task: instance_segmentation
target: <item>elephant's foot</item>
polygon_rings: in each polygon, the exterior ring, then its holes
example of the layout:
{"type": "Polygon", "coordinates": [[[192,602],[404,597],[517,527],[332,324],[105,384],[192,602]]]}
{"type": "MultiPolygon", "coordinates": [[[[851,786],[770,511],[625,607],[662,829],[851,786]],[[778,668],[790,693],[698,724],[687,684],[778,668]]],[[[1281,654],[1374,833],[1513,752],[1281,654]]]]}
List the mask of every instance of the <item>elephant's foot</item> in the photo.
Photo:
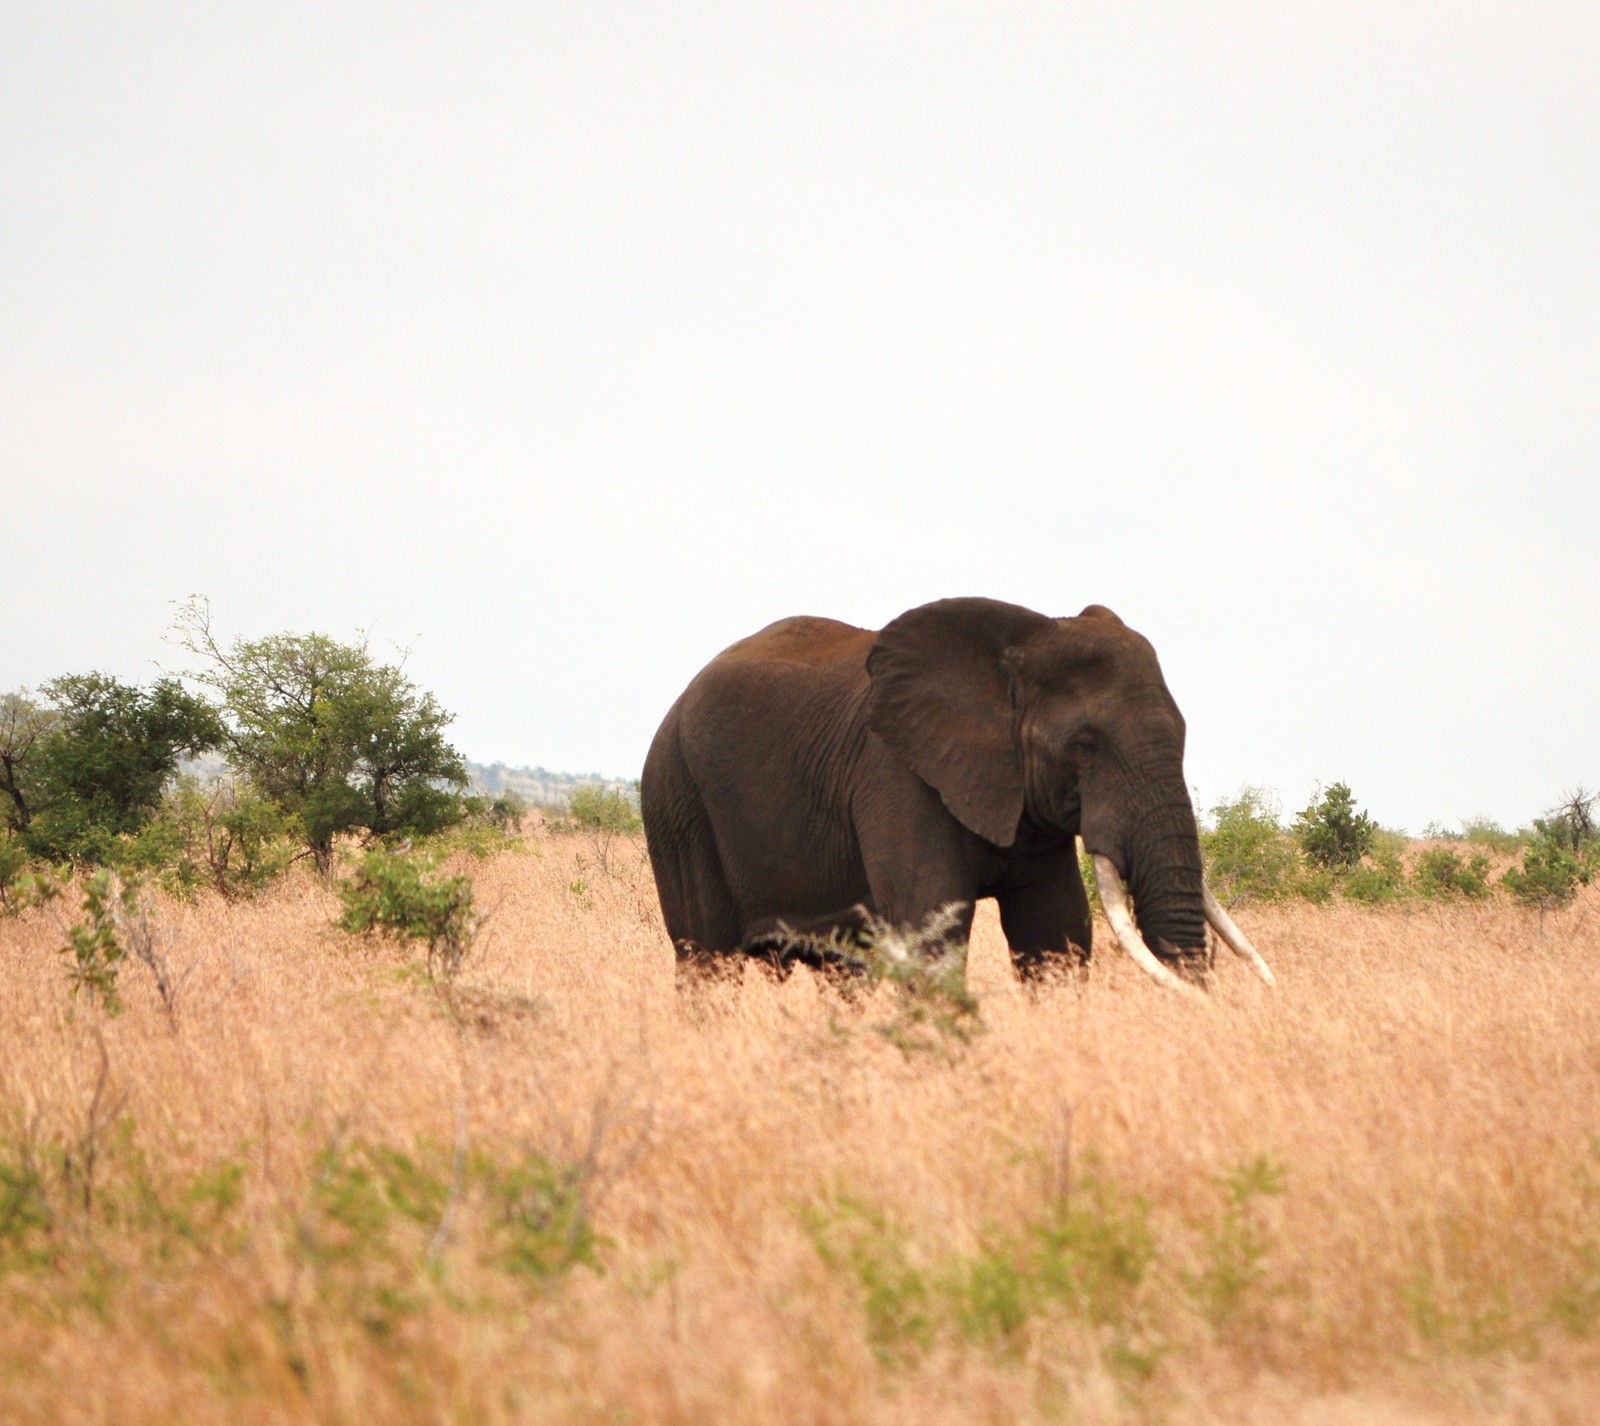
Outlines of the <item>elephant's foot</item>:
{"type": "Polygon", "coordinates": [[[680,998],[695,1000],[718,987],[737,989],[741,981],[746,957],[742,952],[713,952],[691,941],[681,941],[676,944],[676,959],[675,982],[680,998]]]}
{"type": "Polygon", "coordinates": [[[1041,952],[1030,955],[1013,955],[1013,966],[1023,987],[1031,991],[1053,989],[1064,985],[1080,989],[1088,985],[1090,953],[1069,942],[1064,951],[1041,952]]]}

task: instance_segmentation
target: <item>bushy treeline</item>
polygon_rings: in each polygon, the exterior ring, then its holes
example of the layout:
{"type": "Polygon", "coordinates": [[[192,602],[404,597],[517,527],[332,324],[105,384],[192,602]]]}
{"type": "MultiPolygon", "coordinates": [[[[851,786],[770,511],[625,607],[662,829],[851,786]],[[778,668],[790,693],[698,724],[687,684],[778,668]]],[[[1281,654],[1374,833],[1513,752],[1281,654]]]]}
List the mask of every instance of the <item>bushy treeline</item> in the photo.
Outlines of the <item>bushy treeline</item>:
{"type": "Polygon", "coordinates": [[[1469,819],[1458,831],[1430,823],[1424,837],[1459,844],[1429,846],[1407,863],[1405,836],[1380,827],[1357,803],[1350,787],[1341,781],[1321,792],[1286,825],[1281,822],[1275,801],[1260,788],[1249,787],[1211,807],[1200,838],[1211,884],[1224,901],[1304,899],[1321,902],[1338,895],[1353,901],[1379,905],[1405,900],[1482,900],[1503,891],[1525,904],[1545,910],[1565,904],[1600,871],[1600,833],[1594,816],[1600,798],[1578,788],[1530,826],[1511,833],[1486,818],[1469,819]],[[1495,875],[1495,858],[1510,855],[1521,859],[1495,875]]]}
{"type": "MultiPolygon", "coordinates": [[[[367,647],[313,633],[219,640],[205,599],[182,605],[175,623],[176,641],[193,659],[182,675],[138,686],[99,672],[64,675],[30,690],[0,694],[0,910],[48,893],[73,868],[102,868],[183,894],[208,886],[229,897],[251,893],[303,858],[328,871],[337,845],[405,847],[446,837],[482,847],[500,843],[526,808],[514,791],[496,797],[469,791],[468,765],[444,735],[452,717],[395,664],[378,661],[367,647]]],[[[1411,898],[1484,898],[1502,891],[1541,909],[1564,904],[1600,870],[1599,799],[1580,788],[1528,827],[1511,833],[1482,818],[1451,832],[1432,824],[1423,835],[1458,844],[1432,846],[1408,861],[1404,836],[1382,828],[1360,808],[1346,783],[1334,783],[1284,825],[1270,796],[1251,786],[1212,807],[1200,834],[1212,886],[1225,901],[1343,898],[1375,904],[1411,898]],[[1521,857],[1496,876],[1491,855],[1521,857]]],[[[587,830],[605,840],[636,833],[641,825],[632,797],[607,786],[578,786],[554,826],[587,830]]]]}
{"type": "Polygon", "coordinates": [[[102,867],[157,879],[179,893],[210,885],[229,897],[255,890],[304,857],[326,871],[340,840],[393,843],[479,828],[503,831],[522,811],[516,797],[471,795],[464,760],[444,735],[452,717],[396,665],[375,659],[365,643],[342,643],[320,634],[282,634],[223,642],[212,631],[208,604],[198,598],[182,607],[175,625],[179,643],[194,660],[182,679],[165,677],[141,687],[98,672],[57,677],[37,689],[0,694],[0,898],[13,902],[37,881],[37,867],[102,867]],[[204,757],[216,769],[208,775],[182,771],[204,757]]]}

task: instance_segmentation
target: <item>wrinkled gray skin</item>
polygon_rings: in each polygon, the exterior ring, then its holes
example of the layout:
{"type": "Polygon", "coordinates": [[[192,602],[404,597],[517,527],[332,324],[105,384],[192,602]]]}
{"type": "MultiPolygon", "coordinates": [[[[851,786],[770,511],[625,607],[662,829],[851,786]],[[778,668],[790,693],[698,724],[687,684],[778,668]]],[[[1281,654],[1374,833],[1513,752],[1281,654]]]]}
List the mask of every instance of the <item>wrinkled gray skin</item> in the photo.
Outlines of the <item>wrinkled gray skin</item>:
{"type": "Polygon", "coordinates": [[[652,744],[642,778],[642,812],[662,910],[683,968],[716,966],[741,953],[818,961],[784,932],[848,935],[862,925],[862,911],[897,925],[917,926],[947,903],[963,907],[950,940],[966,939],[977,899],[995,896],[1015,966],[1025,978],[1088,959],[1092,923],[1073,838],[1110,858],[1129,883],[1144,939],[1161,960],[1195,981],[1209,968],[1197,827],[1183,771],[1185,726],[1149,642],[1100,605],[1059,620],[995,600],[961,597],[910,610],[877,633],[810,616],[782,620],[722,652],[694,679],[668,713],[652,744]]]}

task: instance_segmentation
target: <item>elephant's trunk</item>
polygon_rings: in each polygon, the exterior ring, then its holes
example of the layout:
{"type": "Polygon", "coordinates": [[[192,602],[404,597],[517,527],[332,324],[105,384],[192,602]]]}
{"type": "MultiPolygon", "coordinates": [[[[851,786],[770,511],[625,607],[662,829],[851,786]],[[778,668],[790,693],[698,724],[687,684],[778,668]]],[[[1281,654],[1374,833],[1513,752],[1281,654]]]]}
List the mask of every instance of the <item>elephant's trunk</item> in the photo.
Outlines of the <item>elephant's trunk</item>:
{"type": "Polygon", "coordinates": [[[1275,983],[1272,972],[1205,883],[1194,816],[1186,795],[1180,808],[1173,804],[1165,817],[1150,820],[1124,859],[1137,910],[1137,925],[1121,885],[1124,869],[1106,855],[1096,854],[1093,859],[1099,895],[1120,945],[1140,967],[1163,984],[1192,992],[1194,984],[1204,984],[1211,960],[1204,929],[1208,922],[1231,950],[1251,963],[1258,976],[1269,986],[1275,983]]]}
{"type": "Polygon", "coordinates": [[[1124,867],[1141,931],[1151,948],[1194,969],[1205,966],[1206,949],[1203,865],[1195,820],[1186,793],[1181,795],[1181,804],[1161,809],[1132,834],[1128,866],[1124,867]]]}
{"type": "Polygon", "coordinates": [[[1148,944],[1178,961],[1180,973],[1203,982],[1213,963],[1203,928],[1208,923],[1235,954],[1248,961],[1261,980],[1269,986],[1276,984],[1273,973],[1206,885],[1195,817],[1186,790],[1175,794],[1164,815],[1149,818],[1145,835],[1136,838],[1129,885],[1134,894],[1137,919],[1148,944]]]}
{"type": "Polygon", "coordinates": [[[1123,887],[1120,873],[1109,857],[1095,853],[1093,860],[1097,888],[1109,922],[1122,948],[1139,967],[1163,985],[1186,995],[1195,996],[1199,993],[1194,986],[1179,977],[1151,952],[1134,921],[1123,887]]]}

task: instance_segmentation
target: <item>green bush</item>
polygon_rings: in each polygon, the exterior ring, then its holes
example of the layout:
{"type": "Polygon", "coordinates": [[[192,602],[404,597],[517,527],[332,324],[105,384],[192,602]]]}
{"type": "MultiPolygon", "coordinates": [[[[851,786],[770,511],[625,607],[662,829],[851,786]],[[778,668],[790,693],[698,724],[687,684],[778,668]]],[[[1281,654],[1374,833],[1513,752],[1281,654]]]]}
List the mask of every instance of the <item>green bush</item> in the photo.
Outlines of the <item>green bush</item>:
{"type": "MultiPolygon", "coordinates": [[[[1398,843],[1403,846],[1403,840],[1395,837],[1394,842],[1381,843],[1361,861],[1344,869],[1335,879],[1339,890],[1346,899],[1370,905],[1379,905],[1392,902],[1404,896],[1407,889],[1405,871],[1398,843]]],[[[1331,869],[1323,869],[1332,878],[1331,869]]]]}
{"type": "Polygon", "coordinates": [[[27,849],[21,839],[10,832],[0,832],[0,911],[13,912],[19,909],[23,901],[24,879],[28,872],[30,861],[27,849]]]}
{"type": "Polygon", "coordinates": [[[951,1042],[965,1044],[982,1029],[979,1000],[966,983],[967,947],[964,941],[953,945],[947,938],[959,919],[962,907],[954,902],[930,914],[921,927],[899,929],[870,917],[861,942],[842,951],[843,956],[859,964],[870,984],[889,983],[898,991],[894,1015],[877,1030],[905,1053],[948,1051],[951,1042]]]}
{"type": "Polygon", "coordinates": [[[107,850],[107,861],[119,870],[148,879],[168,893],[185,899],[209,887],[230,900],[254,895],[286,872],[296,857],[299,841],[295,824],[278,805],[228,778],[203,785],[193,777],[181,777],[169,791],[157,815],[134,835],[122,837],[107,850]]]}
{"type": "Polygon", "coordinates": [[[45,906],[56,900],[70,883],[73,872],[69,866],[53,866],[33,860],[21,839],[0,831],[0,915],[14,915],[30,909],[45,906]]]}
{"type": "Polygon", "coordinates": [[[336,925],[352,934],[379,934],[404,942],[420,943],[426,950],[429,975],[442,974],[448,981],[457,973],[477,929],[472,882],[468,876],[437,874],[433,859],[379,848],[370,849],[362,858],[355,873],[338,888],[342,909],[336,925]]]}
{"type": "Polygon", "coordinates": [[[1581,785],[1575,790],[1564,794],[1563,801],[1533,822],[1535,834],[1567,849],[1582,858],[1585,854],[1600,851],[1600,829],[1596,825],[1595,815],[1600,795],[1588,793],[1581,785]]]}
{"type": "Polygon", "coordinates": [[[427,840],[426,846],[443,854],[462,852],[478,859],[520,847],[521,822],[528,812],[528,803],[518,793],[509,790],[492,797],[485,793],[474,793],[463,799],[464,815],[460,822],[427,840]]]}
{"type": "Polygon", "coordinates": [[[123,1008],[118,989],[118,976],[127,952],[122,939],[126,922],[140,915],[140,887],[137,881],[122,880],[114,871],[102,868],[83,883],[82,920],[67,928],[63,954],[70,957],[67,973],[74,995],[85,992],[111,1015],[120,1014],[123,1008]]]}
{"type": "Polygon", "coordinates": [[[633,834],[642,831],[642,819],[633,801],[621,791],[608,789],[598,784],[584,784],[569,794],[564,817],[575,828],[623,834],[633,834]]]}
{"type": "Polygon", "coordinates": [[[912,1261],[906,1239],[877,1207],[847,1194],[832,1194],[816,1205],[801,1209],[801,1217],[824,1264],[852,1275],[860,1291],[868,1341],[879,1360],[887,1365],[904,1364],[932,1346],[937,1329],[940,1304],[935,1301],[935,1288],[927,1273],[912,1261]]]}
{"type": "Polygon", "coordinates": [[[1565,794],[1562,802],[1534,821],[1534,835],[1525,849],[1520,866],[1508,869],[1501,878],[1501,885],[1524,904],[1548,911],[1571,902],[1580,887],[1588,884],[1600,869],[1600,828],[1596,827],[1595,814],[1600,798],[1581,787],[1565,794]]]}
{"type": "Polygon", "coordinates": [[[1461,839],[1471,845],[1486,848],[1490,851],[1503,855],[1513,854],[1526,846],[1532,835],[1530,830],[1508,831],[1492,819],[1481,816],[1463,820],[1461,839]]]}
{"type": "Polygon", "coordinates": [[[526,1155],[509,1164],[482,1153],[469,1159],[470,1175],[482,1188],[496,1233],[492,1259],[503,1271],[544,1284],[581,1265],[598,1271],[601,1242],[590,1221],[586,1190],[587,1171],[581,1165],[553,1160],[540,1155],[526,1155]]]}
{"type": "Polygon", "coordinates": [[[1259,1199],[1280,1196],[1286,1192],[1287,1178],[1284,1166],[1264,1156],[1259,1157],[1216,1175],[1214,1181],[1223,1193],[1223,1210],[1219,1220],[1205,1237],[1203,1269],[1186,1277],[1186,1286],[1215,1328],[1222,1328],[1236,1316],[1245,1297],[1260,1283],[1264,1275],[1264,1263],[1274,1242],[1260,1215],[1259,1199]]]}
{"type": "Polygon", "coordinates": [[[1412,882],[1418,894],[1430,899],[1464,898],[1470,900],[1482,900],[1491,894],[1489,857],[1480,851],[1467,858],[1447,847],[1435,847],[1422,852],[1413,869],[1412,882]]]}
{"type": "Polygon", "coordinates": [[[1336,782],[1297,815],[1294,830],[1295,839],[1310,862],[1337,872],[1356,867],[1371,849],[1378,829],[1377,824],[1363,811],[1356,810],[1352,791],[1346,783],[1336,782]]]}
{"type": "Polygon", "coordinates": [[[1500,884],[1522,904],[1544,911],[1558,908],[1567,904],[1575,897],[1579,888],[1589,883],[1595,871],[1593,863],[1561,842],[1542,834],[1525,849],[1520,865],[1508,869],[1500,879],[1500,884]]]}
{"type": "Polygon", "coordinates": [[[1275,804],[1261,788],[1246,786],[1232,799],[1219,802],[1210,811],[1209,825],[1201,829],[1200,840],[1208,881],[1215,893],[1225,902],[1281,900],[1297,893],[1301,868],[1296,849],[1279,824],[1275,804]]]}
{"type": "Polygon", "coordinates": [[[1226,1330],[1269,1288],[1269,1265],[1276,1238],[1264,1201],[1287,1192],[1284,1166],[1264,1155],[1217,1173],[1220,1213],[1190,1221],[1199,1270],[1176,1273],[1178,1244],[1159,1238],[1147,1201],[1092,1171],[1072,1181],[1067,1193],[1010,1228],[987,1226],[972,1249],[927,1253],[882,1209],[849,1193],[834,1191],[798,1210],[821,1261],[849,1281],[858,1295],[868,1341],[881,1362],[894,1367],[912,1363],[942,1340],[964,1339],[1006,1356],[1024,1347],[1031,1324],[1049,1318],[1075,1319],[1094,1328],[1109,1367],[1123,1377],[1147,1378],[1162,1355],[1162,1321],[1171,1314],[1170,1294],[1148,1292],[1152,1277],[1164,1264],[1215,1328],[1226,1330]]]}
{"type": "MultiPolygon", "coordinates": [[[[596,1168],[493,1141],[385,1143],[333,1131],[313,1156],[306,1183],[262,1167],[260,1154],[220,1157],[186,1173],[162,1153],[146,1153],[131,1114],[90,1110],[87,1124],[64,1138],[29,1124],[0,1123],[0,1279],[8,1298],[64,1321],[87,1305],[103,1320],[137,1311],[154,1284],[167,1294],[180,1293],[194,1267],[249,1277],[258,1233],[287,1246],[297,1301],[320,1306],[379,1345],[402,1346],[404,1324],[429,1311],[453,1318],[462,1330],[537,1296],[556,1292],[576,1268],[601,1271],[604,1243],[590,1224],[596,1168]],[[240,1219],[244,1204],[253,1203],[248,1224],[240,1219]]],[[[314,1351],[301,1314],[286,1312],[284,1299],[263,1292],[253,1299],[291,1369],[314,1351]]]]}
{"type": "Polygon", "coordinates": [[[1320,905],[1328,903],[1340,885],[1339,879],[1331,869],[1302,864],[1292,889],[1292,894],[1307,901],[1320,905]]]}

